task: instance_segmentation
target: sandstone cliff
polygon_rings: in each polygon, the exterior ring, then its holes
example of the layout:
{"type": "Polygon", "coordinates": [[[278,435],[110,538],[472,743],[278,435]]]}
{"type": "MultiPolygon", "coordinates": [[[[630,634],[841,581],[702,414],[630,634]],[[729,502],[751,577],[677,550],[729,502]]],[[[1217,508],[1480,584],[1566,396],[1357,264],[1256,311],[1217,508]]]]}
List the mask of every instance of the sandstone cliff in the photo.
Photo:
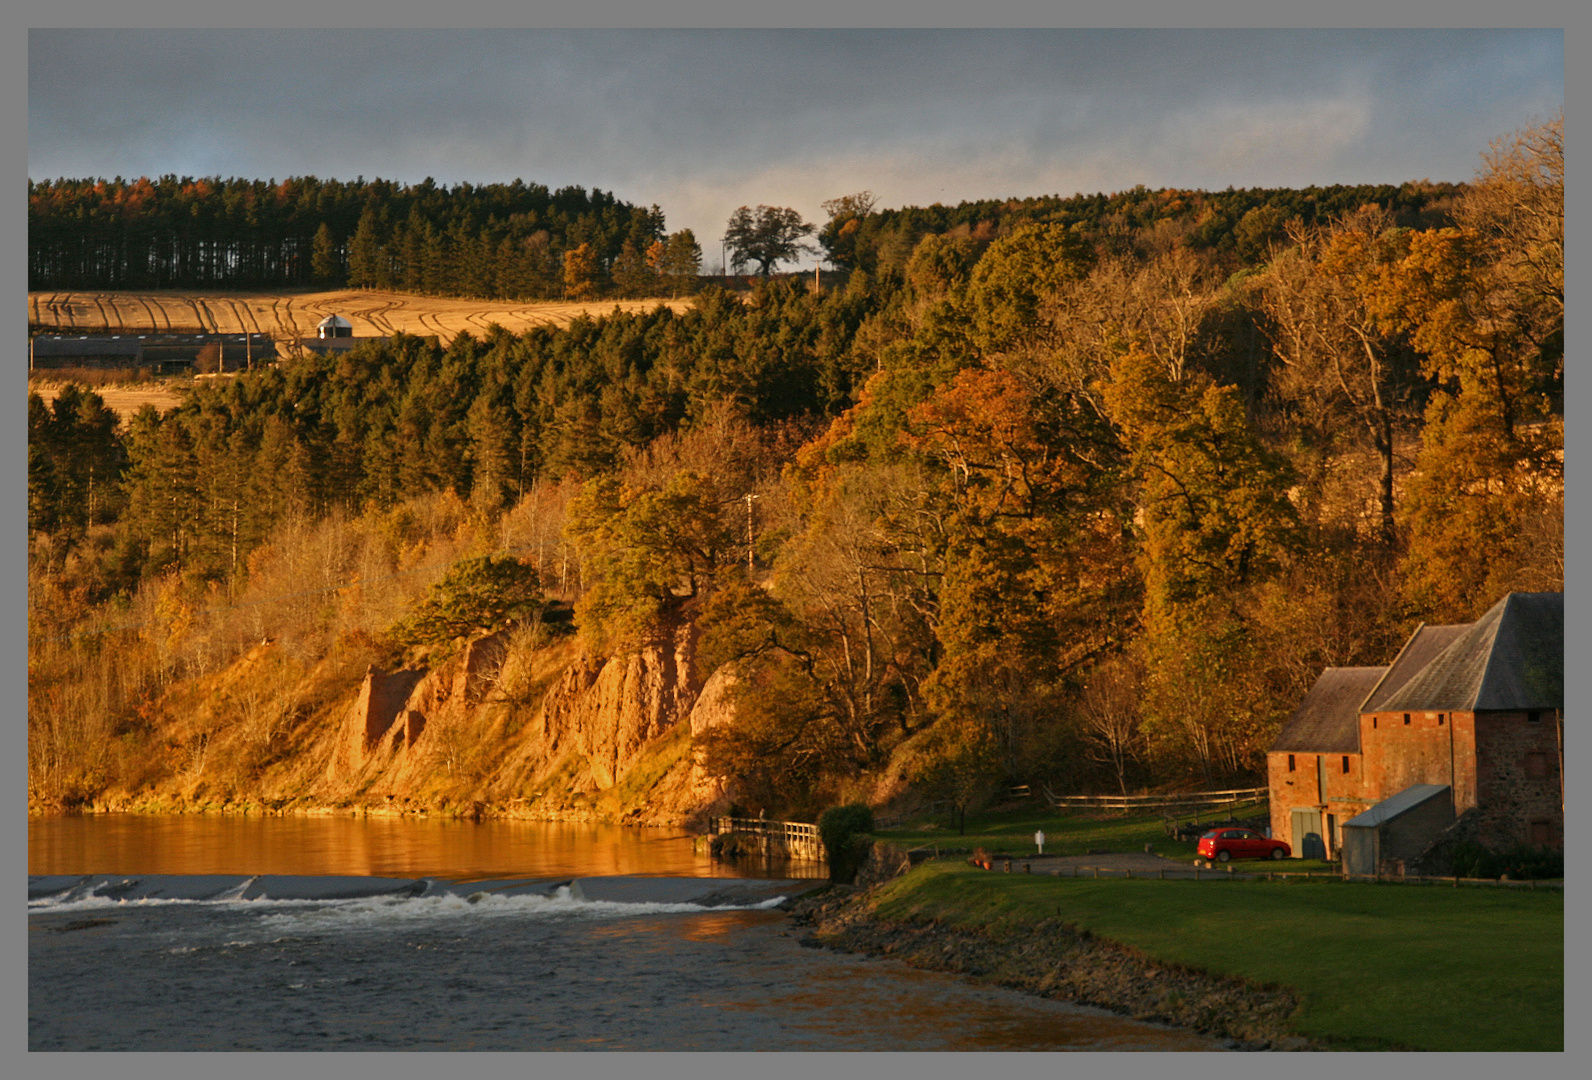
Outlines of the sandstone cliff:
{"type": "Polygon", "coordinates": [[[385,666],[379,647],[355,641],[307,662],[282,655],[274,643],[262,643],[224,669],[173,685],[160,699],[155,719],[157,735],[134,779],[94,801],[96,809],[261,809],[283,811],[420,812],[678,825],[724,810],[733,792],[701,766],[700,735],[733,716],[731,673],[698,671],[695,626],[687,619],[638,650],[595,656],[574,637],[523,632],[492,635],[385,666]]]}

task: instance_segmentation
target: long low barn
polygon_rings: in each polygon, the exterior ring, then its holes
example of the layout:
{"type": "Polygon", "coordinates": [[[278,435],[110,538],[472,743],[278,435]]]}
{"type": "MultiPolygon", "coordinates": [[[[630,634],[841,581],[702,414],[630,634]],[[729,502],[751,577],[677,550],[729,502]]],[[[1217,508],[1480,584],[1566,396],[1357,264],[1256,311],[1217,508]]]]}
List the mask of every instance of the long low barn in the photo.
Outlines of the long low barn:
{"type": "Polygon", "coordinates": [[[159,373],[185,372],[193,369],[206,349],[214,345],[219,371],[240,371],[252,364],[275,361],[278,357],[276,343],[270,335],[256,333],[239,334],[64,335],[38,335],[30,338],[29,371],[66,368],[113,369],[151,369],[159,373]]]}

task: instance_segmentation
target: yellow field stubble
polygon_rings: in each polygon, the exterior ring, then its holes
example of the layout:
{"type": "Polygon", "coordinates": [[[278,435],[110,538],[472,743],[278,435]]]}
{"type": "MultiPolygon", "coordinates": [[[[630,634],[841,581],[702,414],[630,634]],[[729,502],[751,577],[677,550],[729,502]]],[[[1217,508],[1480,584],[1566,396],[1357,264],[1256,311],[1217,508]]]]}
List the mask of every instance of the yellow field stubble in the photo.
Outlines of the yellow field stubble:
{"type": "Polygon", "coordinates": [[[318,322],[335,313],[351,321],[355,337],[390,335],[399,332],[422,336],[437,336],[445,345],[463,330],[480,337],[493,322],[514,334],[540,325],[565,325],[581,314],[600,316],[618,308],[628,312],[649,311],[661,305],[682,312],[690,300],[570,301],[495,301],[423,296],[392,292],[347,289],[313,293],[196,291],[97,292],[37,291],[29,294],[30,322],[62,332],[138,334],[171,331],[274,334],[279,340],[313,336],[318,322]]]}

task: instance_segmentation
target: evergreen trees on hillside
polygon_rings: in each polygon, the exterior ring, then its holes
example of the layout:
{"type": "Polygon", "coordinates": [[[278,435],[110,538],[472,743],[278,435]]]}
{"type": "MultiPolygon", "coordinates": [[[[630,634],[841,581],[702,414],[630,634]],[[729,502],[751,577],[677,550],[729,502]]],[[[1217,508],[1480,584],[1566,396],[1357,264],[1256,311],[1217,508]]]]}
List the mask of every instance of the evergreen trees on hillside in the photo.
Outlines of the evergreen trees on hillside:
{"type": "MultiPolygon", "coordinates": [[[[1056,219],[926,233],[838,289],[817,293],[803,281],[765,281],[745,300],[710,287],[682,314],[663,309],[451,342],[402,336],[196,388],[181,407],[113,429],[92,394],[30,400],[29,510],[40,625],[102,616],[61,614],[118,593],[173,609],[246,589],[259,568],[303,562],[318,588],[347,589],[325,551],[299,555],[309,522],[357,519],[397,564],[413,539],[405,517],[435,498],[486,533],[559,504],[555,528],[519,561],[462,569],[452,591],[564,592],[591,648],[617,653],[695,618],[704,666],[732,665],[736,717],[703,739],[703,760],[771,812],[813,811],[884,783],[910,782],[964,810],[1005,781],[1080,785],[1218,781],[1253,775],[1264,749],[1321,666],[1381,663],[1413,622],[1469,620],[1505,590],[1562,588],[1562,165],[1552,124],[1501,146],[1476,184],[1443,208],[1417,189],[1365,207],[1347,190],[1325,218],[1293,214],[1305,196],[1193,203],[1228,214],[1231,247],[1153,214],[1119,230],[1111,216],[1156,202],[1140,192],[1079,225],[1056,219]],[[1243,241],[1264,255],[1235,274],[1243,241]]],[[[614,283],[686,273],[695,243],[621,241],[614,283]]],[[[406,624],[414,641],[456,632],[441,595],[406,624]]],[[[838,209],[865,254],[876,215],[861,195],[838,209]]],[[[578,245],[556,267],[592,287],[603,269],[578,245]]],[[[56,688],[72,683],[66,650],[37,679],[56,688]]]]}
{"type": "MultiPolygon", "coordinates": [[[[669,243],[660,209],[632,206],[603,191],[571,187],[552,191],[538,184],[404,185],[382,180],[343,182],[303,176],[277,181],[165,176],[158,179],[64,179],[29,182],[29,289],[219,288],[345,285],[486,298],[558,298],[565,295],[562,270],[565,253],[584,246],[591,253],[594,287],[605,292],[612,268],[627,250],[643,254],[655,243],[669,243]]],[[[687,273],[678,238],[671,276],[687,273]]]]}

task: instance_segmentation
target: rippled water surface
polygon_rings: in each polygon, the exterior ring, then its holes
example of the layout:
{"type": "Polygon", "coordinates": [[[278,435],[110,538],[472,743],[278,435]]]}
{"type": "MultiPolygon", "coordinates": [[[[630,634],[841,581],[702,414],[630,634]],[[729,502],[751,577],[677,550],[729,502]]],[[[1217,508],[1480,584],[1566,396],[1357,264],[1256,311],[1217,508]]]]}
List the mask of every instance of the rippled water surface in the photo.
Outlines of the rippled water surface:
{"type": "MultiPolygon", "coordinates": [[[[785,914],[775,910],[584,902],[564,891],[547,895],[432,895],[333,900],[118,901],[105,898],[29,904],[29,1047],[33,1050],[559,1049],[720,1050],[1221,1049],[1214,1040],[908,967],[802,947],[785,914]]],[[[31,873],[353,874],[489,878],[627,874],[724,877],[735,870],[691,855],[690,846],[657,831],[428,823],[326,821],[193,819],[127,822],[85,818],[29,834],[31,873]],[[124,861],[99,863],[105,852],[124,861]]],[[[762,865],[741,876],[781,877],[762,865]]]]}

